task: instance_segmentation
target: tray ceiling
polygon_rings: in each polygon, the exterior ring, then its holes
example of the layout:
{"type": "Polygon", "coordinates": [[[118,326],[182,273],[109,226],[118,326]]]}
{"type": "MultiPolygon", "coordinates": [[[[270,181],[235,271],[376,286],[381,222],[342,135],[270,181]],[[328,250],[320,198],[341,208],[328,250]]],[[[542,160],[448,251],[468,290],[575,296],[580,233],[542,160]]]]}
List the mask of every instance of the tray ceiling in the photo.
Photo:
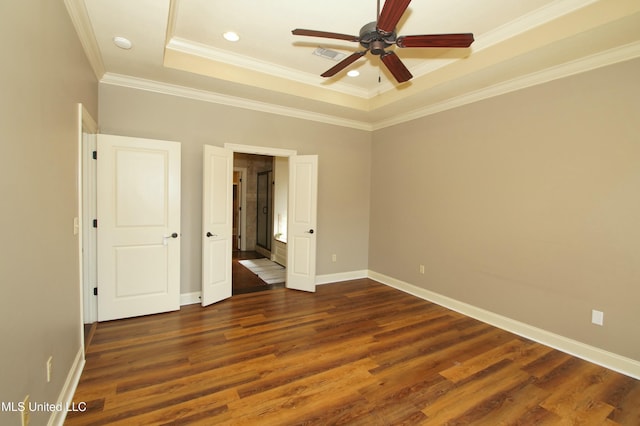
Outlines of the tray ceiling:
{"type": "Polygon", "coordinates": [[[327,79],[318,76],[338,62],[313,54],[318,47],[348,55],[359,49],[359,43],[291,35],[292,28],[303,28],[357,35],[364,24],[375,20],[376,2],[372,0],[324,1],[275,0],[266,2],[251,0],[219,1],[203,0],[65,0],[88,57],[99,79],[105,84],[115,84],[168,93],[370,130],[394,124],[491,96],[640,56],[640,3],[636,0],[518,0],[413,0],[397,26],[398,35],[473,32],[476,40],[469,49],[440,49],[408,48],[395,50],[415,78],[399,85],[379,62],[379,57],[369,54],[333,78],[327,79]],[[115,36],[127,37],[134,46],[127,50],[117,47],[112,40],[115,36]],[[221,34],[232,30],[241,36],[238,42],[228,42],[221,34]],[[361,74],[353,79],[345,75],[349,69],[357,69],[361,74]]]}

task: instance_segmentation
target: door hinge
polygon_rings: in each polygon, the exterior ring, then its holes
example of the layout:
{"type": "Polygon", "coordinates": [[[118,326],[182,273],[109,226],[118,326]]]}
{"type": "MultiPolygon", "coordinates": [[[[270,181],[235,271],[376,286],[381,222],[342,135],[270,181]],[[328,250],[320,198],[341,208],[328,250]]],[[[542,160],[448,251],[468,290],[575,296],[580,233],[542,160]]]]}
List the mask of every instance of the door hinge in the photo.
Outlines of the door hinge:
{"type": "Polygon", "coordinates": [[[92,154],[92,158],[95,160],[97,160],[97,151],[93,151],[92,154]]]}
{"type": "Polygon", "coordinates": [[[93,289],[93,295],[96,296],[98,295],[98,289],[99,288],[95,287],[93,289]]]}
{"type": "Polygon", "coordinates": [[[98,223],[97,219],[93,219],[93,228],[97,228],[98,227],[98,223]]]}

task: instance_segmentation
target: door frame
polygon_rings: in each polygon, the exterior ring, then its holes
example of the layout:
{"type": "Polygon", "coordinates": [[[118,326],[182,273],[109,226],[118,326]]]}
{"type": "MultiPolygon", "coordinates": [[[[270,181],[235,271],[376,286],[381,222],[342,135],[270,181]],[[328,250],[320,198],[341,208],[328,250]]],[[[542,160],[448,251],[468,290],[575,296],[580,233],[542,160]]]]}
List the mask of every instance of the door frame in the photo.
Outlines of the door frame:
{"type": "MultiPolygon", "coordinates": [[[[234,153],[236,152],[249,154],[262,155],[277,157],[288,157],[289,176],[291,176],[292,161],[289,157],[293,157],[298,155],[297,151],[293,150],[269,147],[258,146],[254,146],[230,143],[225,143],[224,148],[229,149],[234,153]]],[[[287,217],[287,221],[289,221],[290,217],[287,217]]],[[[317,252],[316,257],[315,261],[317,261],[317,252]]],[[[289,230],[289,225],[287,227],[289,230]]]]}
{"type": "MultiPolygon", "coordinates": [[[[240,153],[278,157],[284,157],[288,158],[297,155],[297,151],[293,150],[278,148],[258,146],[254,146],[230,143],[225,143],[223,148],[229,149],[234,153],[240,153]]],[[[246,228],[243,233],[242,246],[242,250],[246,249],[246,228]]],[[[246,222],[245,209],[243,209],[243,216],[244,222],[246,222]]],[[[288,161],[288,167],[291,168],[291,161],[288,161]]],[[[245,168],[244,170],[245,174],[248,171],[245,168]]],[[[243,178],[246,178],[246,174],[243,178]]],[[[246,199],[244,199],[245,203],[246,199]]]]}
{"type": "Polygon", "coordinates": [[[95,167],[92,163],[92,153],[95,148],[96,136],[98,132],[98,126],[95,120],[82,103],[77,103],[77,183],[78,209],[77,216],[74,220],[74,231],[77,231],[78,243],[78,260],[80,316],[79,320],[80,330],[80,341],[84,349],[84,324],[97,322],[97,300],[92,296],[90,277],[95,276],[96,268],[95,256],[96,248],[95,234],[91,232],[92,228],[92,222],[86,218],[93,213],[90,206],[95,204],[96,183],[95,178],[95,167]],[[93,166],[93,175],[87,170],[89,166],[93,166]]]}

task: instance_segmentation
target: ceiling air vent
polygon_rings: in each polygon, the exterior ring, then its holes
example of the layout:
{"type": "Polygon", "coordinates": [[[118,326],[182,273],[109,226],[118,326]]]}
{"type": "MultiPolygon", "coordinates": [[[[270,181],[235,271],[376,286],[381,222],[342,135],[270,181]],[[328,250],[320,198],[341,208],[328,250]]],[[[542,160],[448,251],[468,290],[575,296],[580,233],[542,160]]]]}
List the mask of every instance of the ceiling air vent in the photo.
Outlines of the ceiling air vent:
{"type": "Polygon", "coordinates": [[[339,61],[345,58],[346,54],[327,49],[320,47],[318,47],[313,53],[318,56],[319,56],[335,61],[339,61]]]}

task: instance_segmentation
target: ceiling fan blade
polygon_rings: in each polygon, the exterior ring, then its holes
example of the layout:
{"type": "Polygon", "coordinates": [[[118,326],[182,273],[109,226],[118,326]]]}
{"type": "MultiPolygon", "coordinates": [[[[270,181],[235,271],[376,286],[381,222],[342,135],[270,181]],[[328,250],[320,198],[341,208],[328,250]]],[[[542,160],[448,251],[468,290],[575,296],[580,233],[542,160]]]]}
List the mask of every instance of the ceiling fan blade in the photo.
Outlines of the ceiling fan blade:
{"type": "Polygon", "coordinates": [[[356,52],[352,54],[337,64],[333,67],[321,74],[322,77],[331,77],[333,76],[357,60],[366,54],[367,50],[356,52]]]}
{"type": "Polygon", "coordinates": [[[402,48],[411,47],[434,47],[457,48],[463,48],[468,47],[474,42],[474,37],[472,33],[461,33],[459,34],[446,34],[424,35],[417,35],[401,36],[397,38],[396,42],[397,46],[402,48]]]}
{"type": "Polygon", "coordinates": [[[407,8],[411,0],[386,0],[377,22],[376,30],[384,34],[390,34],[394,31],[397,24],[407,8]]]}
{"type": "Polygon", "coordinates": [[[291,31],[293,35],[307,36],[329,38],[334,39],[338,39],[357,42],[359,41],[359,37],[351,35],[329,32],[313,30],[305,29],[295,29],[291,31]]]}
{"type": "Polygon", "coordinates": [[[409,80],[413,77],[412,75],[400,59],[393,51],[389,51],[382,55],[381,56],[381,60],[393,75],[399,83],[405,82],[409,80]]]}

